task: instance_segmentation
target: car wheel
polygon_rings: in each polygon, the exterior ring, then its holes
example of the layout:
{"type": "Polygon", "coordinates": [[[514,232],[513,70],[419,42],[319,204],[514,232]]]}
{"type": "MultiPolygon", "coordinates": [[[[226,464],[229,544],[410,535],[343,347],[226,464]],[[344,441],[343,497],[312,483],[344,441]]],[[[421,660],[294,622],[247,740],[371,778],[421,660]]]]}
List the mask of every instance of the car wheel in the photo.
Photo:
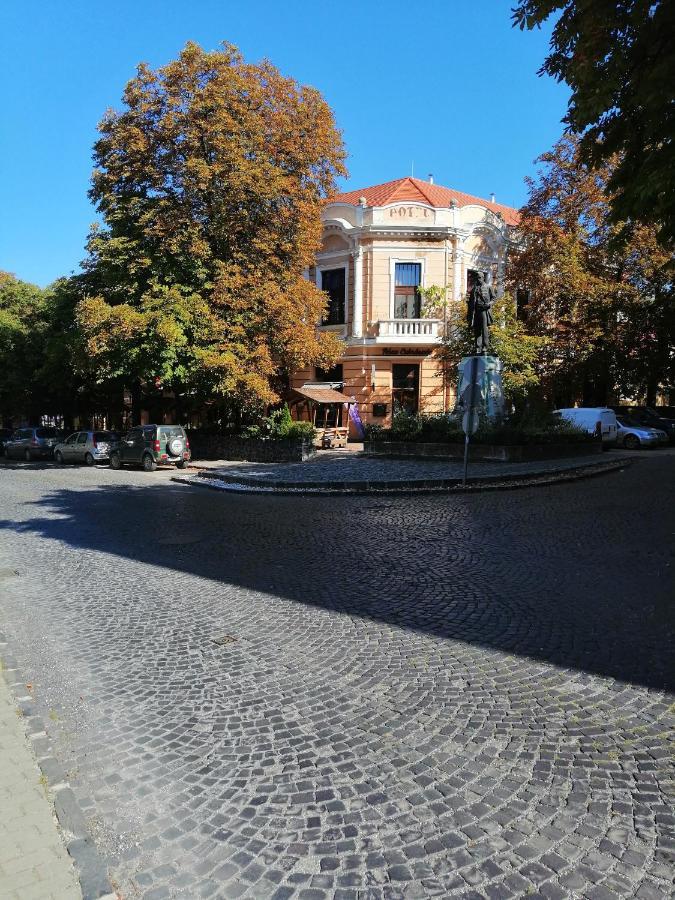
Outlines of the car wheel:
{"type": "Polygon", "coordinates": [[[636,450],[640,448],[640,442],[639,438],[635,435],[630,434],[625,436],[624,443],[624,448],[631,450],[636,450]]]}
{"type": "Polygon", "coordinates": [[[122,462],[119,453],[112,452],[110,456],[110,467],[115,470],[119,470],[122,466],[122,462]]]}
{"type": "Polygon", "coordinates": [[[187,460],[181,460],[176,463],[176,467],[180,469],[182,469],[186,468],[188,464],[187,460]]]}
{"type": "Polygon", "coordinates": [[[152,472],[157,468],[157,464],[153,457],[149,454],[144,454],[142,461],[142,466],[145,472],[152,472]]]}
{"type": "Polygon", "coordinates": [[[26,449],[24,453],[24,457],[25,461],[30,462],[32,461],[32,458],[31,453],[29,449],[26,449]]]}
{"type": "Polygon", "coordinates": [[[85,464],[89,467],[91,467],[94,465],[95,461],[91,453],[87,452],[85,455],[84,460],[85,464]]]}
{"type": "Polygon", "coordinates": [[[63,457],[61,451],[56,451],[54,457],[55,460],[58,465],[63,465],[64,462],[63,457]]]}

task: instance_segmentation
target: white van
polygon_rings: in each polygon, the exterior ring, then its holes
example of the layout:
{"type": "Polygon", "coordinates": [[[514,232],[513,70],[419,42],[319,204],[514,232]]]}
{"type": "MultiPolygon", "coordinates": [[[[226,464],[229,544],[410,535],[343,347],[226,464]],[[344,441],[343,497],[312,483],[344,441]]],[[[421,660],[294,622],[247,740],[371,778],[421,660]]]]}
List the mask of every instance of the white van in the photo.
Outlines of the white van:
{"type": "Polygon", "coordinates": [[[574,425],[600,437],[604,446],[617,444],[617,421],[615,411],[605,407],[596,408],[569,408],[557,410],[553,413],[559,415],[564,419],[574,425]]]}

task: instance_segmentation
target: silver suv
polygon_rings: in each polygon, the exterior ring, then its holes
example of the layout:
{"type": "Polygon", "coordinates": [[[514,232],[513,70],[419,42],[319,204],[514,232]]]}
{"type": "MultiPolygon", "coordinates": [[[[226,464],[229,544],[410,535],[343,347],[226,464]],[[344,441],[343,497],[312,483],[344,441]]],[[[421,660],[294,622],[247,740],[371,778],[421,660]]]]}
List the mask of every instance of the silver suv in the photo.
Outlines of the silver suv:
{"type": "Polygon", "coordinates": [[[110,446],[119,440],[119,436],[116,432],[108,431],[98,431],[90,430],[75,433],[56,445],[54,452],[54,457],[57,463],[62,464],[69,462],[75,463],[83,462],[89,466],[93,466],[97,462],[109,461],[110,446]]]}
{"type": "Polygon", "coordinates": [[[63,438],[63,431],[53,427],[44,426],[40,427],[28,427],[17,429],[4,443],[5,455],[9,458],[23,458],[27,461],[39,458],[52,458],[55,445],[63,438]]]}

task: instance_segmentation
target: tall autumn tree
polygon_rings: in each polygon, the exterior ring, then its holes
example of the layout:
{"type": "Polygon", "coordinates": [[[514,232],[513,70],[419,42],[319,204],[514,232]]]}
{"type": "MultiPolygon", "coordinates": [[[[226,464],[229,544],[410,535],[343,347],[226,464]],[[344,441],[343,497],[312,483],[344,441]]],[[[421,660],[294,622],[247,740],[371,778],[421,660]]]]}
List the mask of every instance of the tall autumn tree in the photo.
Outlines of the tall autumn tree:
{"type": "Polygon", "coordinates": [[[658,387],[674,383],[674,320],[671,256],[657,240],[655,227],[630,223],[614,223],[610,208],[612,196],[609,188],[615,160],[596,170],[585,163],[578,139],[568,135],[540,158],[541,168],[536,179],[528,179],[529,198],[520,215],[521,251],[512,257],[508,273],[512,290],[525,288],[530,292],[525,314],[530,329],[547,339],[542,369],[550,400],[561,406],[580,400],[589,405],[604,404],[621,394],[654,403],[658,387]]]}
{"type": "Polygon", "coordinates": [[[565,120],[572,133],[581,136],[580,153],[584,162],[599,171],[610,162],[610,213],[614,222],[637,221],[655,226],[662,246],[673,249],[675,242],[675,4],[668,0],[518,0],[513,11],[514,23],[524,30],[538,27],[550,17],[555,18],[549,52],[539,72],[566,82],[572,91],[565,120]]]}
{"type": "Polygon", "coordinates": [[[236,410],[256,409],[278,398],[278,387],[289,370],[307,365],[328,365],[337,358],[341,347],[333,335],[317,335],[315,327],[325,309],[326,296],[303,277],[321,241],[321,200],[333,190],[335,177],[345,174],[343,146],[330,109],[317,91],[282,75],[268,62],[248,64],[231,44],[210,53],[189,42],[176,60],[155,71],[143,64],[124,92],[124,109],[108,112],[99,127],[100,137],[94,148],[95,169],[90,194],[105,223],[91,232],[82,280],[83,298],[77,318],[103,377],[137,386],[159,384],[189,398],[221,398],[236,410]]]}

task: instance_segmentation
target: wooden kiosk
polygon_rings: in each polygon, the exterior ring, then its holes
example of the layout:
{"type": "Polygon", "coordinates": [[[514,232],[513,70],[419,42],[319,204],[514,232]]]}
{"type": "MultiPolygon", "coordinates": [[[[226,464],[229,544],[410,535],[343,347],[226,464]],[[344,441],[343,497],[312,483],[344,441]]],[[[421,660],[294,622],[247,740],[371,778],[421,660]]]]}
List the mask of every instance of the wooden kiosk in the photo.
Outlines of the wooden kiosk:
{"type": "Polygon", "coordinates": [[[308,383],[299,388],[291,391],[288,402],[290,413],[296,421],[310,421],[317,431],[314,444],[317,448],[326,449],[335,447],[346,448],[349,435],[349,410],[356,402],[353,398],[341,393],[332,383],[308,383]]]}

